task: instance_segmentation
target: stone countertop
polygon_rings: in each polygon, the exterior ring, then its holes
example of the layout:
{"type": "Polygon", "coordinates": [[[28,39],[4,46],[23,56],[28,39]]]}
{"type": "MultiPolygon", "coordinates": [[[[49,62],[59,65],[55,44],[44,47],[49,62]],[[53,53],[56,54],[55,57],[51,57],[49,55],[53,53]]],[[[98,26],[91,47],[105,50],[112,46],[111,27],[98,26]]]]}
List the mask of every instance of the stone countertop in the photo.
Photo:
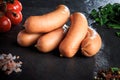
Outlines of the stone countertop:
{"type": "Polygon", "coordinates": [[[108,3],[116,3],[116,2],[120,3],[120,0],[20,0],[23,6],[23,11],[22,9],[23,16],[23,20],[21,24],[16,26],[13,26],[11,30],[12,31],[10,31],[6,33],[0,33],[0,51],[6,53],[11,53],[14,55],[18,55],[23,63],[22,68],[23,71],[19,73],[14,73],[8,76],[3,74],[4,73],[0,72],[0,79],[3,80],[49,80],[93,80],[94,75],[95,75],[98,70],[115,66],[119,67],[120,65],[119,60],[120,62],[120,54],[119,52],[120,48],[119,43],[120,45],[120,38],[116,37],[112,29],[108,30],[108,29],[102,27],[98,27],[95,25],[91,25],[92,21],[89,18],[89,14],[91,10],[99,7],[108,3]],[[75,57],[71,58],[73,59],[63,58],[59,57],[59,53],[58,49],[55,50],[48,53],[49,54],[44,54],[38,51],[33,47],[22,47],[17,44],[16,40],[18,32],[23,29],[22,25],[23,25],[26,18],[32,15],[39,15],[52,11],[58,4],[63,4],[67,5],[70,9],[71,13],[75,12],[79,12],[77,11],[84,13],[88,20],[90,26],[91,26],[99,33],[101,37],[103,42],[102,47],[98,54],[90,58],[85,57],[78,54],[81,54],[79,50],[78,53],[75,57]]]}

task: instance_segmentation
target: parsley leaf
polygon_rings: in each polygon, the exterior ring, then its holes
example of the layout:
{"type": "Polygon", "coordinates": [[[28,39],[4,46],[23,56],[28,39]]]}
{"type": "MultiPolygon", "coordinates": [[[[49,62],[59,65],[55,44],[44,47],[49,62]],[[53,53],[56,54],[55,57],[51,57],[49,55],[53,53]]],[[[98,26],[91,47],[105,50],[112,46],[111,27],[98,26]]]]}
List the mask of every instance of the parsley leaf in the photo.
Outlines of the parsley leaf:
{"type": "Polygon", "coordinates": [[[106,26],[109,28],[111,28],[119,30],[119,31],[116,32],[119,37],[120,37],[120,3],[116,3],[112,4],[109,3],[104,6],[97,7],[99,8],[97,9],[93,9],[90,14],[92,17],[92,19],[94,19],[96,23],[97,23],[101,26],[105,25],[106,26]]]}

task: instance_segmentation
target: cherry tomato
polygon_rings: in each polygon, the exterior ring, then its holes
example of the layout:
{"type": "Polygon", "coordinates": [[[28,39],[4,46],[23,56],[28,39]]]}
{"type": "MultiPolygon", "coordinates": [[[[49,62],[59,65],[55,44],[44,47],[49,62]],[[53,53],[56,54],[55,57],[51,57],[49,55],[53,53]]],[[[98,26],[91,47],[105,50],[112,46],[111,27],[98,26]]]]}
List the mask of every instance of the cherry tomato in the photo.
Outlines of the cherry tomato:
{"type": "Polygon", "coordinates": [[[11,10],[6,12],[6,16],[10,19],[12,24],[15,25],[19,25],[17,24],[21,23],[23,17],[21,11],[15,10],[11,10]]]}
{"type": "Polygon", "coordinates": [[[6,11],[13,10],[17,10],[16,6],[15,6],[11,3],[7,2],[9,3],[6,3],[6,11]]]}
{"type": "Polygon", "coordinates": [[[6,7],[6,11],[13,10],[17,10],[21,11],[22,9],[22,5],[20,1],[16,0],[14,2],[14,3],[7,2],[6,7]]]}
{"type": "Polygon", "coordinates": [[[10,30],[11,28],[11,22],[9,18],[5,16],[0,16],[0,32],[6,32],[10,30]]]}
{"type": "Polygon", "coordinates": [[[3,1],[4,0],[0,0],[0,5],[3,1]]]}
{"type": "Polygon", "coordinates": [[[22,5],[20,1],[16,0],[14,2],[14,6],[16,6],[16,8],[20,11],[22,11],[22,5]]]}

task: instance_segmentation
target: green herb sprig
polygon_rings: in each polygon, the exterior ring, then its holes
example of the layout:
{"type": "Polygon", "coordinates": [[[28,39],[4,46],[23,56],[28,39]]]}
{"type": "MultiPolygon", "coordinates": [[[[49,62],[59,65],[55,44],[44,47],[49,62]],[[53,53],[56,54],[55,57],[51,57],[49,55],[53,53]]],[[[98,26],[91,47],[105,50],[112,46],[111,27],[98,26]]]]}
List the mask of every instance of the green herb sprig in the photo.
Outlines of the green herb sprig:
{"type": "Polygon", "coordinates": [[[95,9],[92,10],[90,14],[93,20],[94,19],[96,23],[97,21],[98,25],[99,23],[101,27],[102,26],[104,25],[108,27],[108,28],[112,28],[118,31],[116,31],[117,36],[119,36],[120,38],[120,3],[116,3],[112,4],[108,3],[110,4],[107,4],[104,6],[97,7],[99,8],[97,10],[95,9]]]}

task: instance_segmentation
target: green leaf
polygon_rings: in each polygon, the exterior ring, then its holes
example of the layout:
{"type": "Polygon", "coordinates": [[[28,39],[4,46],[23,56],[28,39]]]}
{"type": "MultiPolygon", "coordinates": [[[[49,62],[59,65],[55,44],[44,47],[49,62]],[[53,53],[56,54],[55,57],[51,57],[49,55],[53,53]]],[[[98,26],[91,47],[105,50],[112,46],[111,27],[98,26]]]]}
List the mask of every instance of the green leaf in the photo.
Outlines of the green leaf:
{"type": "Polygon", "coordinates": [[[100,22],[100,18],[95,18],[96,23],[97,22],[100,22]]]}
{"type": "Polygon", "coordinates": [[[120,24],[108,24],[108,27],[111,28],[116,29],[120,29],[120,24]]]}
{"type": "Polygon", "coordinates": [[[98,17],[97,16],[97,12],[94,8],[91,12],[91,16],[94,18],[98,17]]]}
{"type": "Polygon", "coordinates": [[[111,70],[113,73],[120,70],[118,67],[112,67],[111,70]]]}
{"type": "MultiPolygon", "coordinates": [[[[116,3],[112,4],[109,3],[103,6],[97,7],[99,8],[95,10],[94,8],[91,12],[91,15],[93,18],[100,26],[107,25],[108,28],[112,28],[118,30],[120,30],[120,3],[116,3]]],[[[120,37],[120,32],[116,32],[119,37],[120,37]]]]}
{"type": "Polygon", "coordinates": [[[120,37],[120,32],[116,32],[117,36],[120,37]]]}

